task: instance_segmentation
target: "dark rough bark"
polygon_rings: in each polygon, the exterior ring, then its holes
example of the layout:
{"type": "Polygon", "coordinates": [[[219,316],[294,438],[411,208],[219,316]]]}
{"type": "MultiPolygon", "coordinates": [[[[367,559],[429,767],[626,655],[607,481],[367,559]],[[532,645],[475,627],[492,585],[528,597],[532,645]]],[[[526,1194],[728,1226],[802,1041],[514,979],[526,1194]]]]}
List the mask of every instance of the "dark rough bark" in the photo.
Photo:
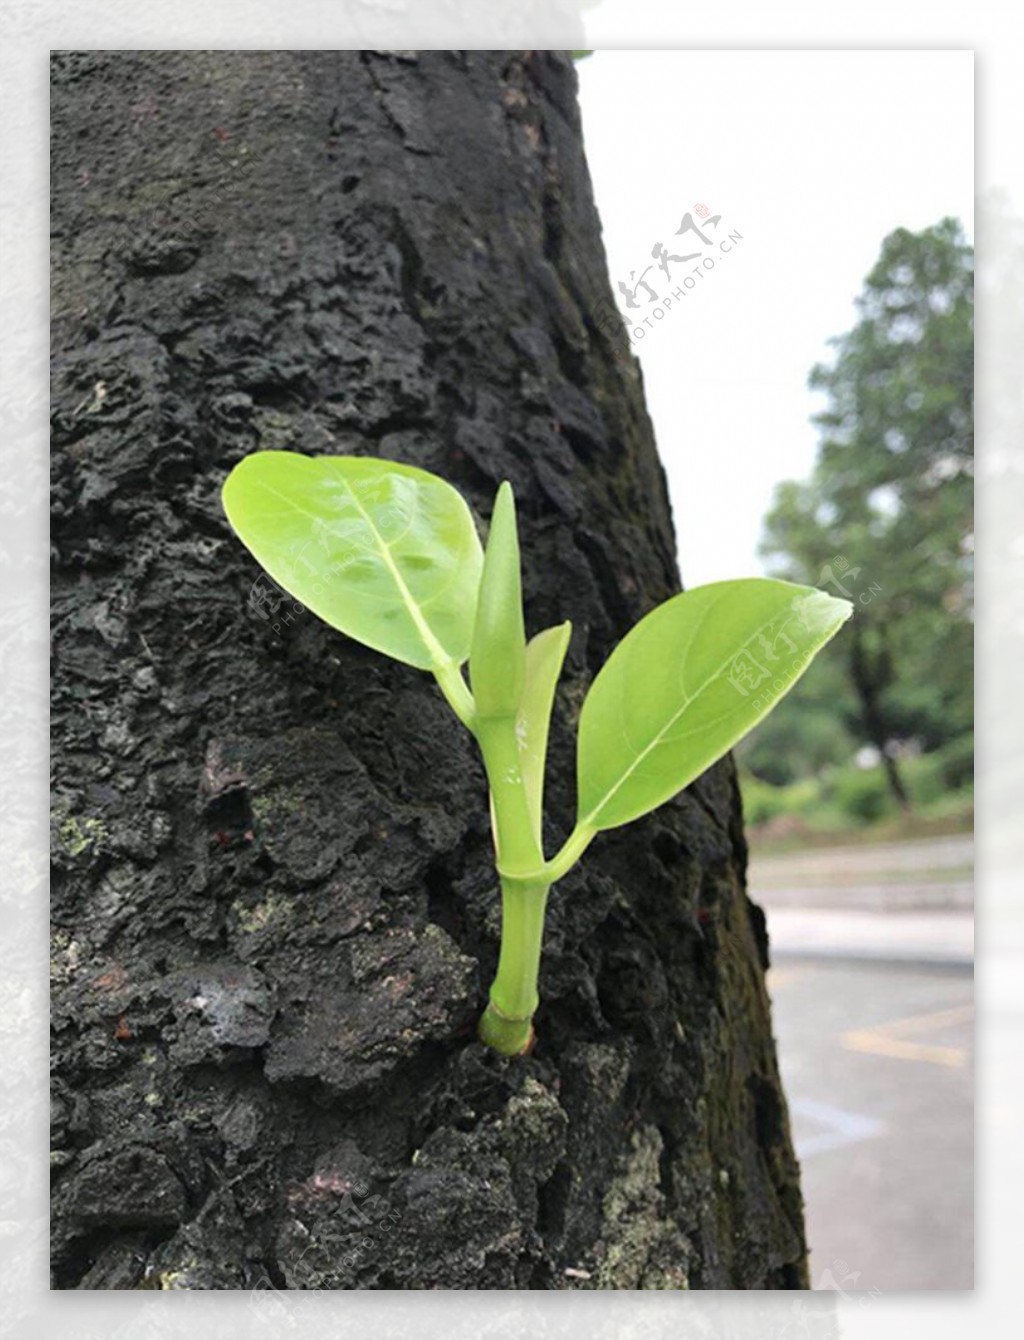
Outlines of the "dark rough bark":
{"type": "Polygon", "coordinates": [[[496,961],[499,919],[481,764],[428,677],[358,648],[305,613],[262,620],[246,603],[257,569],[225,526],[218,490],[230,465],[260,447],[381,454],[444,473],[485,516],[498,481],[511,479],[520,502],[529,628],[571,618],[576,628],[553,731],[550,849],[571,823],[573,726],[587,684],[619,636],[678,585],[668,501],[634,360],[592,317],[610,295],[581,141],[571,61],[554,53],[187,53],[65,53],[54,57],[54,1069],[54,1276],[57,1287],[300,1288],[792,1288],[806,1284],[801,1200],[770,1028],[763,919],[744,894],[745,850],[733,764],[728,759],[649,820],[601,838],[551,898],[535,1054],[504,1061],[474,1041],[474,1024],[496,961]]]}

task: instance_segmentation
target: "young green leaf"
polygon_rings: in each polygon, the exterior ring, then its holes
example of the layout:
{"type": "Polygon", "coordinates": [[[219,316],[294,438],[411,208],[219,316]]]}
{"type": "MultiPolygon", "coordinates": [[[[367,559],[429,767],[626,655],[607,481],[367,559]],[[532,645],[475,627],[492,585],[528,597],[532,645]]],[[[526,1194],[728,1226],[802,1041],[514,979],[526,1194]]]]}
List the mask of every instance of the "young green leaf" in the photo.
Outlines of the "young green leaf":
{"type": "Polygon", "coordinates": [[[423,669],[462,664],[469,655],[483,556],[473,519],[462,496],[444,480],[420,469],[374,458],[339,456],[308,457],[294,452],[264,451],[246,457],[232,470],[223,487],[223,504],[232,528],[273,580],[321,618],[350,637],[398,660],[423,669]]]}
{"type": "Polygon", "coordinates": [[[519,705],[525,676],[526,650],[521,588],[520,559],[513,492],[510,485],[505,481],[498,490],[492,516],[479,591],[469,664],[470,681],[478,715],[482,718],[514,717],[519,705]]]}
{"type": "Polygon", "coordinates": [[[594,680],[581,710],[577,760],[579,829],[591,832],[616,827],[649,812],[688,785],[761,720],[804,671],[815,653],[834,635],[853,610],[849,603],[810,588],[770,579],[746,579],[709,584],[674,597],[648,614],[623,639],[594,680]]]}
{"type": "Polygon", "coordinates": [[[571,636],[572,624],[567,622],[538,633],[527,645],[525,683],[516,720],[516,733],[519,745],[522,775],[537,845],[542,843],[543,788],[550,719],[556,687],[571,636]]]}

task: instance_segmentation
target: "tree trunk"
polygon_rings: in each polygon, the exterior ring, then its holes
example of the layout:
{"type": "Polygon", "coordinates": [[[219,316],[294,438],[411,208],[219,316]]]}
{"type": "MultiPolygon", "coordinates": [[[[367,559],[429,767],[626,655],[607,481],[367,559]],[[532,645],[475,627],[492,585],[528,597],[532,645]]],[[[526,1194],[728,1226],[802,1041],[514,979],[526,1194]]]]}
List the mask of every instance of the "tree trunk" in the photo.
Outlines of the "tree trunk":
{"type": "Polygon", "coordinates": [[[888,785],[892,794],[901,808],[908,812],[911,807],[909,795],[904,784],[896,759],[884,747],[880,747],[881,757],[888,785]]]}
{"type": "Polygon", "coordinates": [[[850,674],[860,707],[860,718],[864,733],[878,751],[890,792],[903,811],[910,811],[910,799],[895,757],[891,752],[891,740],[881,703],[882,693],[893,681],[891,661],[885,647],[873,660],[864,642],[860,625],[853,621],[849,657],[850,674]]]}
{"type": "Polygon", "coordinates": [[[218,490],[232,464],[258,448],[383,455],[443,473],[486,515],[499,480],[511,479],[519,500],[529,629],[572,618],[575,632],[552,733],[549,851],[572,823],[574,725],[586,686],[619,637],[678,586],[669,506],[636,365],[616,324],[595,319],[611,297],[582,147],[572,61],[554,52],[87,52],[54,56],[54,998],[54,1278],[57,1288],[798,1288],[807,1284],[801,1198],[770,1026],[764,919],[744,893],[745,852],[735,771],[727,759],[650,819],[600,838],[551,898],[534,1053],[506,1061],[476,1042],[474,1028],[498,954],[499,911],[481,763],[428,677],[355,646],[291,603],[249,598],[259,571],[225,525],[218,490]]]}

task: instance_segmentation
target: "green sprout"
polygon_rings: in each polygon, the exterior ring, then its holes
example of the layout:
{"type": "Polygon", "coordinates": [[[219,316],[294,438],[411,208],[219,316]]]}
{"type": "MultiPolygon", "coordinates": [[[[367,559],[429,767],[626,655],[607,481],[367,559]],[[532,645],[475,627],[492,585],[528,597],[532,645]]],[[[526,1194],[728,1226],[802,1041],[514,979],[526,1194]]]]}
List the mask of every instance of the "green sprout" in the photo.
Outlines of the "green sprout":
{"type": "Polygon", "coordinates": [[[577,757],[577,823],[558,852],[546,860],[542,841],[545,758],[555,691],[572,632],[569,622],[543,631],[526,642],[515,507],[509,483],[498,489],[485,552],[465,499],[447,481],[420,469],[379,459],[264,450],[241,460],[225,481],[222,503],[234,531],[274,581],[331,626],[379,652],[433,674],[448,704],[478,742],[488,781],[496,866],[502,894],[502,931],[498,968],[478,1030],[481,1039],[504,1055],[521,1055],[531,1047],[546,902],[551,886],[571,870],[597,834],[645,815],[678,793],[721,757],[770,711],[852,612],[852,605],[815,589],[763,578],[715,582],[674,596],[646,615],[620,642],[590,686],[579,717],[577,757]]]}

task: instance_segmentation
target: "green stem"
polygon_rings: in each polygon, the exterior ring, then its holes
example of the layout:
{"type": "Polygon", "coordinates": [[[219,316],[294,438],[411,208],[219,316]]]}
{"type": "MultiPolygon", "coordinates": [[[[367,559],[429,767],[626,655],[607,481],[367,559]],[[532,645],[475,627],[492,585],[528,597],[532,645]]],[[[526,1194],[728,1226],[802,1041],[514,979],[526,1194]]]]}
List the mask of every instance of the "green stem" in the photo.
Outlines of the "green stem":
{"type": "Polygon", "coordinates": [[[498,970],[489,994],[490,1002],[479,1024],[479,1037],[504,1055],[519,1055],[527,1049],[533,1037],[532,1018],[538,1003],[537,987],[546,900],[551,881],[524,880],[520,873],[543,866],[543,854],[535,832],[523,777],[514,716],[477,718],[474,727],[487,773],[491,796],[495,843],[502,890],[502,930],[498,970]]]}
{"type": "Polygon", "coordinates": [[[433,669],[433,674],[446,700],[460,721],[471,730],[475,730],[475,706],[473,698],[458,665],[453,662],[438,662],[433,669]]]}
{"type": "Polygon", "coordinates": [[[480,1039],[505,1055],[518,1055],[528,1049],[533,1037],[532,1018],[539,1002],[537,988],[548,884],[528,884],[502,879],[502,931],[498,970],[489,993],[489,1003],[479,1023],[480,1039]]]}
{"type": "Polygon", "coordinates": [[[535,835],[522,772],[519,748],[513,717],[477,718],[473,726],[482,754],[492,799],[498,867],[503,876],[519,881],[528,872],[536,872],[543,864],[543,853],[535,835]]]}
{"type": "Polygon", "coordinates": [[[530,810],[523,775],[514,715],[481,717],[459,669],[453,665],[436,665],[434,674],[451,707],[477,738],[486,770],[491,798],[495,846],[502,893],[502,929],[498,968],[478,1030],[480,1039],[504,1055],[520,1055],[529,1048],[533,1037],[532,1019],[539,1001],[537,986],[547,897],[551,885],[577,861],[595,833],[588,826],[579,824],[554,859],[546,863],[530,810]]]}
{"type": "Polygon", "coordinates": [[[538,875],[553,883],[565,876],[580,859],[595,836],[597,831],[581,820],[576,826],[559,851],[552,859],[544,864],[538,875]]]}

